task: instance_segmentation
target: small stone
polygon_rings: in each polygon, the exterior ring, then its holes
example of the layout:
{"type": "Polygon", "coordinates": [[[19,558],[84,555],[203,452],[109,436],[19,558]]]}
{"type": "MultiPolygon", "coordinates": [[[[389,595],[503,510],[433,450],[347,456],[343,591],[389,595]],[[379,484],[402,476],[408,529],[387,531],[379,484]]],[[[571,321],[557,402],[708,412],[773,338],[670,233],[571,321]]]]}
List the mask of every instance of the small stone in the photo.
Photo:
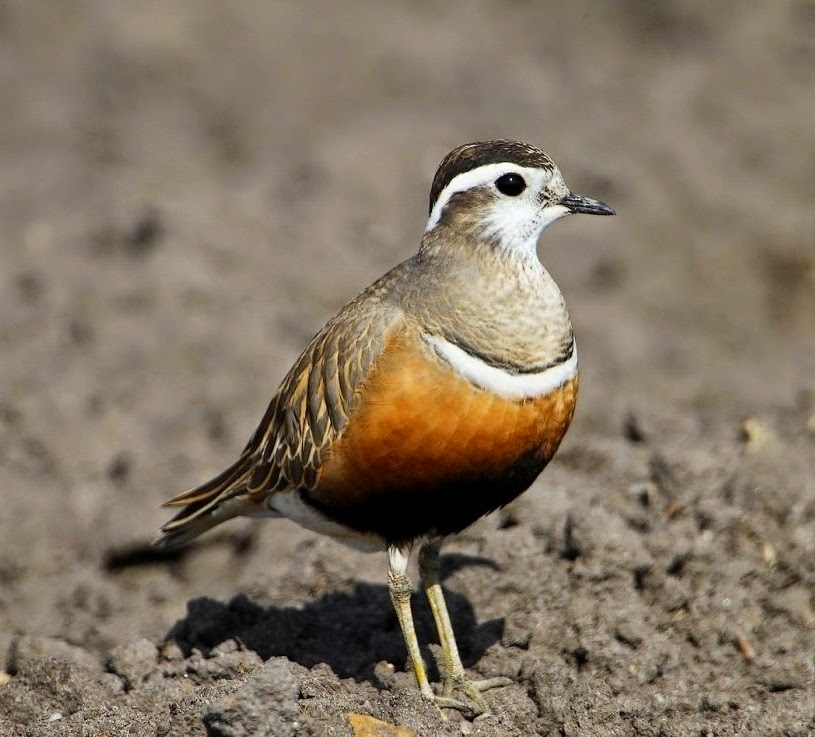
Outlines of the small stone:
{"type": "Polygon", "coordinates": [[[164,660],[169,662],[180,661],[184,659],[184,654],[181,648],[175,640],[168,640],[161,644],[159,651],[160,657],[164,660]]]}
{"type": "Polygon", "coordinates": [[[776,438],[774,432],[764,423],[755,417],[750,417],[743,421],[740,429],[742,441],[752,450],[757,450],[773,443],[776,438]]]}
{"type": "Polygon", "coordinates": [[[234,639],[228,639],[214,647],[209,653],[209,657],[216,657],[222,655],[238,652],[240,649],[238,642],[234,639]]]}
{"type": "Polygon", "coordinates": [[[777,555],[775,547],[770,542],[765,542],[762,546],[762,556],[767,566],[771,568],[775,566],[777,561],[777,555]]]}
{"type": "Polygon", "coordinates": [[[740,652],[746,660],[751,661],[755,659],[756,655],[755,649],[749,640],[742,633],[737,632],[734,637],[734,643],[740,652]]]}
{"type": "Polygon", "coordinates": [[[396,684],[395,667],[392,663],[385,661],[379,661],[374,668],[374,675],[380,687],[387,690],[392,690],[396,684]]]}
{"type": "Polygon", "coordinates": [[[262,664],[261,657],[253,650],[229,650],[227,645],[227,652],[221,652],[211,651],[208,657],[204,657],[199,653],[195,653],[185,661],[186,669],[189,674],[195,676],[199,683],[204,683],[244,676],[257,670],[262,664]]]}
{"type": "Polygon", "coordinates": [[[355,713],[348,713],[347,716],[354,733],[354,737],[416,737],[416,733],[412,730],[406,727],[392,724],[367,715],[355,713]]]}

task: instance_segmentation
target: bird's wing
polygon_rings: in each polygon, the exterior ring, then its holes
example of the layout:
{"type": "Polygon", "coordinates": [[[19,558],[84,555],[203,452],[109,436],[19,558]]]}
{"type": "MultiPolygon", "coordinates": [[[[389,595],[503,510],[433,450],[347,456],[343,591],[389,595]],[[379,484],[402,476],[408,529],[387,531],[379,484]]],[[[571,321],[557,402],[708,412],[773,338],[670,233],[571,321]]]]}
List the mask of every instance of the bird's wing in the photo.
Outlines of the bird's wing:
{"type": "Polygon", "coordinates": [[[284,379],[269,405],[260,424],[237,461],[213,479],[166,502],[165,507],[184,507],[162,527],[163,536],[156,541],[157,545],[165,547],[185,542],[211,526],[238,514],[261,512],[268,492],[294,488],[313,489],[319,481],[322,464],[333,442],[340,436],[355,408],[361,387],[391,336],[405,323],[401,308],[383,298],[381,291],[370,288],[344,308],[312,340],[284,379]]]}
{"type": "Polygon", "coordinates": [[[401,310],[379,304],[376,308],[338,315],[311,343],[284,380],[264,419],[245,451],[255,454],[256,462],[246,490],[249,494],[289,488],[313,489],[318,482],[323,461],[332,444],[340,435],[354,411],[361,387],[384,348],[389,337],[402,322],[401,310]]]}

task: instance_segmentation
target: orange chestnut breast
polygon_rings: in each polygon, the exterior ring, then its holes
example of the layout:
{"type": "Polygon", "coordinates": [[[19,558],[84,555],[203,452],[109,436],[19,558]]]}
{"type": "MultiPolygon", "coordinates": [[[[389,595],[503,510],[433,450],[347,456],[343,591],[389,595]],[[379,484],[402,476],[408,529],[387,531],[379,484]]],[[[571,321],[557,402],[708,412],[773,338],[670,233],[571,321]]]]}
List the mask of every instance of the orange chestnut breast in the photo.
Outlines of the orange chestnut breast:
{"type": "Polygon", "coordinates": [[[307,497],[328,515],[362,530],[379,532],[389,539],[432,533],[447,534],[464,528],[481,516],[507,503],[530,485],[556,451],[573,417],[578,384],[577,376],[547,395],[519,400],[507,399],[477,388],[410,336],[392,339],[363,386],[353,416],[325,459],[317,486],[307,497]],[[406,535],[397,532],[402,522],[406,535]]]}

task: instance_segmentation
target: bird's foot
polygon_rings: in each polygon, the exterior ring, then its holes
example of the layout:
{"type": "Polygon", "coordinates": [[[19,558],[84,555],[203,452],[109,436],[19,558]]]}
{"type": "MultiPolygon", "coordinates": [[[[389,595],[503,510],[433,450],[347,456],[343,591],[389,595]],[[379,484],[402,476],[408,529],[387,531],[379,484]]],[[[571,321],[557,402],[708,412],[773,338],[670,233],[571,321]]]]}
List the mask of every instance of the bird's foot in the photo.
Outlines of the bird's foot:
{"type": "Polygon", "coordinates": [[[506,677],[497,677],[479,680],[471,680],[464,674],[452,676],[445,679],[442,695],[434,695],[433,700],[439,709],[456,709],[468,717],[474,718],[490,713],[490,708],[481,693],[491,689],[511,685],[512,680],[506,677]],[[451,695],[455,692],[459,692],[465,695],[469,701],[456,698],[451,695]]]}

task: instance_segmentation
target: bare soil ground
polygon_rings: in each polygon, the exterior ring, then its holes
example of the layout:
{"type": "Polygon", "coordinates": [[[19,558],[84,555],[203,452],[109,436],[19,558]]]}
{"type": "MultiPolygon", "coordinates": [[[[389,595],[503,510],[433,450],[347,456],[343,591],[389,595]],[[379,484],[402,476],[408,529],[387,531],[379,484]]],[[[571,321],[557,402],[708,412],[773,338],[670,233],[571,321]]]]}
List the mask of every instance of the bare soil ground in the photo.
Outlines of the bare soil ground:
{"type": "MultiPolygon", "coordinates": [[[[358,2],[322,8],[294,2],[30,0],[0,5],[0,581],[1,735],[351,735],[350,713],[368,714],[424,735],[815,735],[815,210],[815,5],[803,0],[754,3],[358,2]],[[524,138],[549,150],[576,191],[602,198],[619,210],[617,219],[572,218],[547,230],[540,254],[568,297],[581,350],[581,398],[575,423],[557,459],[523,498],[450,542],[443,560],[445,584],[467,667],[479,675],[508,674],[515,685],[488,694],[495,714],[470,724],[452,713],[446,723],[417,696],[386,590],[384,556],[363,556],[283,522],[234,522],[173,557],[159,558],[146,546],[165,517],[159,502],[215,473],[238,453],[303,342],[347,299],[418,246],[430,177],[443,153],[459,143],[490,137],[524,138]]],[[[428,609],[417,594],[415,605],[428,663],[439,655],[428,609]]]]}

